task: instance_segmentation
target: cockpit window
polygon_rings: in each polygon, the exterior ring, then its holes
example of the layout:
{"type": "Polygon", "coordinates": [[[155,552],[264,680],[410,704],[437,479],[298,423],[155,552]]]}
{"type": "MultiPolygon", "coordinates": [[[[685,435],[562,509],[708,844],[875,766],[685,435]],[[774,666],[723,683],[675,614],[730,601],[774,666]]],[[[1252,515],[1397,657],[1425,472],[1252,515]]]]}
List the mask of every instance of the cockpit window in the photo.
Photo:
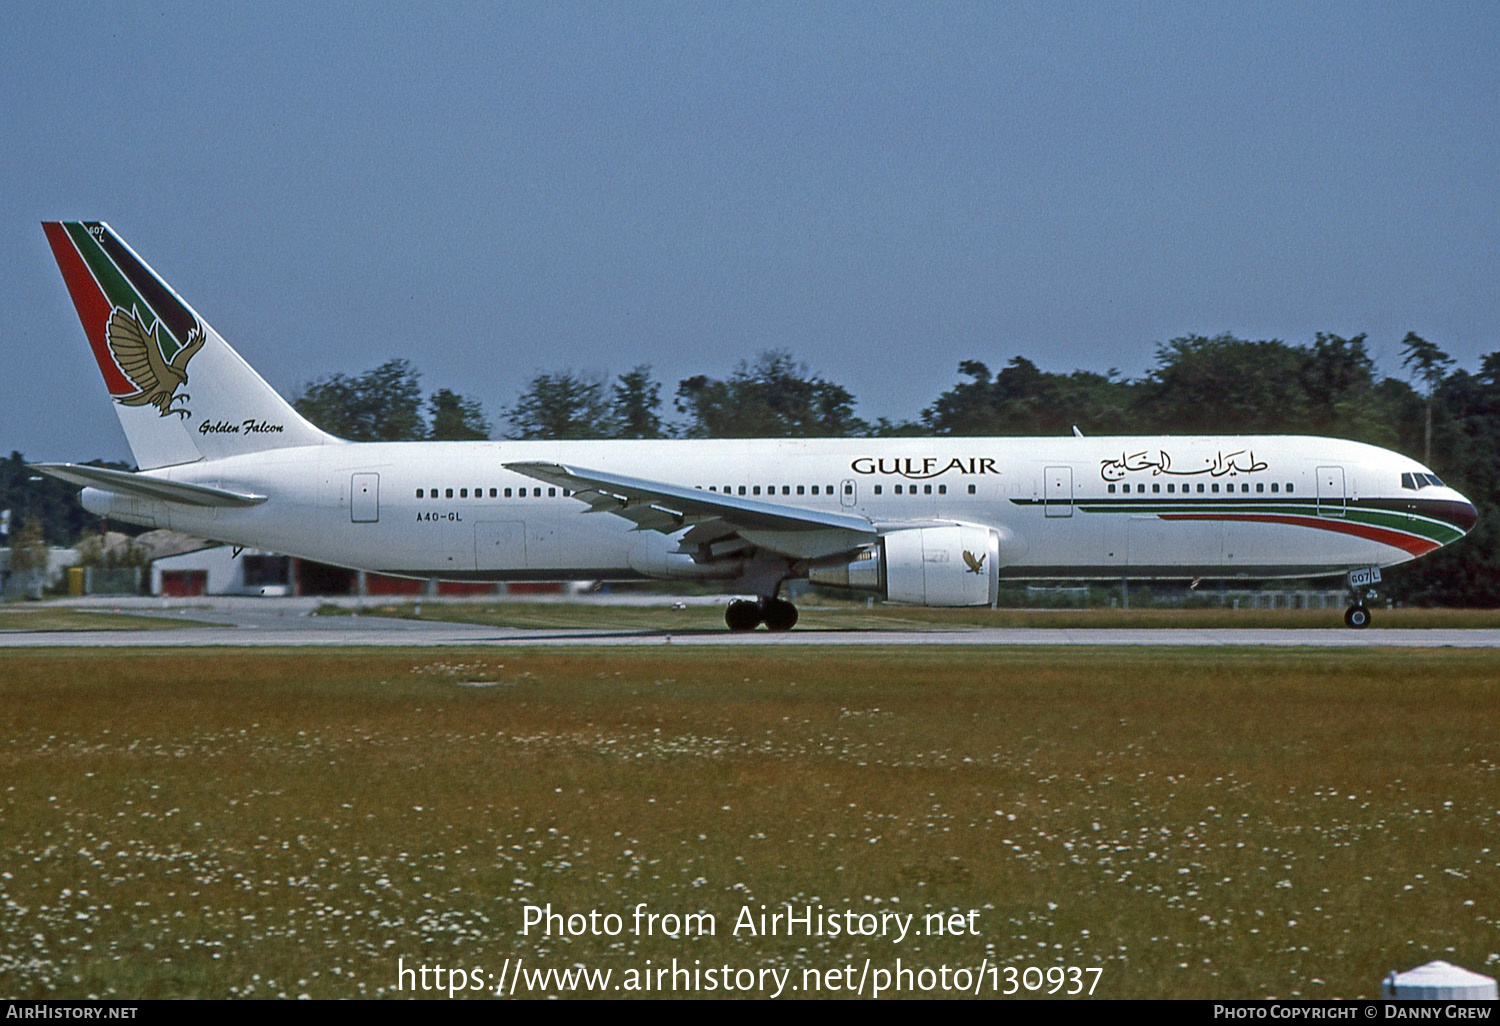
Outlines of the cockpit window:
{"type": "Polygon", "coordinates": [[[1436,475],[1428,473],[1414,473],[1408,472],[1401,475],[1402,488],[1412,490],[1419,490],[1429,486],[1446,487],[1436,475]]]}

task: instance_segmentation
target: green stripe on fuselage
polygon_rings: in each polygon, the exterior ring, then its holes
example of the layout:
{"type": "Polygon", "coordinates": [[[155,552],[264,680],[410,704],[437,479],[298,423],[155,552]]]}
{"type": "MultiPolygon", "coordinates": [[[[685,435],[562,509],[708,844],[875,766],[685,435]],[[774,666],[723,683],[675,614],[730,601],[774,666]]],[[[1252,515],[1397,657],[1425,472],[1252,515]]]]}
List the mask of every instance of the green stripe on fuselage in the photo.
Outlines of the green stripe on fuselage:
{"type": "Polygon", "coordinates": [[[1360,523],[1419,536],[1444,546],[1465,536],[1463,532],[1447,522],[1415,514],[1363,508],[1352,503],[1347,506],[1342,517],[1334,517],[1318,511],[1315,500],[1297,500],[1279,503],[1250,503],[1208,500],[1197,502],[1142,502],[1131,500],[1117,500],[1102,502],[1085,500],[1077,503],[1079,509],[1088,513],[1126,513],[1140,515],[1183,515],[1202,516],[1225,515],[1273,515],[1311,517],[1360,523]]]}
{"type": "Polygon", "coordinates": [[[1348,511],[1346,518],[1386,529],[1401,531],[1425,537],[1441,545],[1446,545],[1463,537],[1464,533],[1446,522],[1419,515],[1354,507],[1348,511]]]}

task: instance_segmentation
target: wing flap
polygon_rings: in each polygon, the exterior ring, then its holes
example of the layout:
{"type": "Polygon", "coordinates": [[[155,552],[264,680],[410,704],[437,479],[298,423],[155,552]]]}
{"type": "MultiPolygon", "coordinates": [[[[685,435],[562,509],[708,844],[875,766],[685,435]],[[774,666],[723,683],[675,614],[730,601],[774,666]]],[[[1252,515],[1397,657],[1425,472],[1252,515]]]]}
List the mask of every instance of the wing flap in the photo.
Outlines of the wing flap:
{"type": "Polygon", "coordinates": [[[799,559],[845,551],[870,542],[876,535],[876,529],[865,517],[762,501],[567,465],[542,462],[505,463],[507,469],[568,490],[590,507],[589,512],[606,512],[633,521],[639,530],[653,530],[667,535],[689,527],[688,537],[721,538],[736,533],[756,536],[755,544],[799,559]]]}

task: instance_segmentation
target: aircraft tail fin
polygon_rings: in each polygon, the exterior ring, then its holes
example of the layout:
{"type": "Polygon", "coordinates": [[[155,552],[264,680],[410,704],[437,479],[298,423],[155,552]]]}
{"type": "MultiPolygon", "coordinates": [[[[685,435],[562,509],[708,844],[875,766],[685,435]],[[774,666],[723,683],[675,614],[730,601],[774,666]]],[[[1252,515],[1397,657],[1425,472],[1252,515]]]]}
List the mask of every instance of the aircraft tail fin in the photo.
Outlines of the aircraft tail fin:
{"type": "Polygon", "coordinates": [[[141,470],[273,449],[339,441],[306,421],[103,222],[46,222],[44,228],[137,463],[141,470]]]}

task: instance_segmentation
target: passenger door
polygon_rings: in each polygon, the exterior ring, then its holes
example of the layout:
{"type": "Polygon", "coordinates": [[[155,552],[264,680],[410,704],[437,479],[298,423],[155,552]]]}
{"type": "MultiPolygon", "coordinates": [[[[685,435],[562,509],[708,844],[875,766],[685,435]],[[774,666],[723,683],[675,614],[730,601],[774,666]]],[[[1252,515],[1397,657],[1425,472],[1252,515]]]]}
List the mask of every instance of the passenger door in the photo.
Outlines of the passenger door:
{"type": "Polygon", "coordinates": [[[1345,474],[1344,468],[1337,466],[1324,466],[1317,469],[1318,478],[1317,487],[1317,512],[1321,516],[1344,517],[1346,508],[1345,474]]]}

